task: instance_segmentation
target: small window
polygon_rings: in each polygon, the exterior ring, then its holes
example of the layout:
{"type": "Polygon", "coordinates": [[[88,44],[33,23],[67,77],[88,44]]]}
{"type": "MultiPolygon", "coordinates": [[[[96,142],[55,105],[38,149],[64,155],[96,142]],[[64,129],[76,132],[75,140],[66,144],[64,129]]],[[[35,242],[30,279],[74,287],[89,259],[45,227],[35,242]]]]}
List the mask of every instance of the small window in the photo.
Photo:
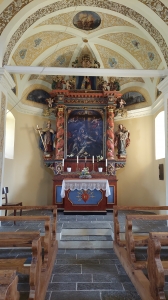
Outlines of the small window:
{"type": "Polygon", "coordinates": [[[6,128],[5,145],[5,158],[12,159],[14,158],[14,148],[15,132],[15,119],[12,113],[8,111],[7,110],[6,119],[6,128]]]}
{"type": "Polygon", "coordinates": [[[163,111],[159,113],[155,119],[155,154],[156,160],[160,159],[165,158],[165,122],[164,111],[163,111]]]}

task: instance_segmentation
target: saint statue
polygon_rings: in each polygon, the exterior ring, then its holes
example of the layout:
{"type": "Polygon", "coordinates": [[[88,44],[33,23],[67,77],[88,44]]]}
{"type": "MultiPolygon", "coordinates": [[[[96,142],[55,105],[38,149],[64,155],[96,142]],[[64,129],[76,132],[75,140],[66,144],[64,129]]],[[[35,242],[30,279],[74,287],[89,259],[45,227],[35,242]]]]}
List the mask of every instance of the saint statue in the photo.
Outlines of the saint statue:
{"type": "Polygon", "coordinates": [[[55,142],[55,133],[53,129],[51,127],[51,121],[48,121],[46,125],[46,128],[43,129],[38,127],[38,125],[37,124],[37,129],[39,133],[40,137],[39,147],[43,150],[45,155],[50,155],[53,150],[55,145],[54,140],[55,142]]]}
{"type": "Polygon", "coordinates": [[[126,147],[128,147],[130,143],[130,132],[121,124],[119,124],[118,129],[115,133],[114,146],[116,146],[118,150],[117,156],[120,158],[125,158],[126,156],[126,147]]]}

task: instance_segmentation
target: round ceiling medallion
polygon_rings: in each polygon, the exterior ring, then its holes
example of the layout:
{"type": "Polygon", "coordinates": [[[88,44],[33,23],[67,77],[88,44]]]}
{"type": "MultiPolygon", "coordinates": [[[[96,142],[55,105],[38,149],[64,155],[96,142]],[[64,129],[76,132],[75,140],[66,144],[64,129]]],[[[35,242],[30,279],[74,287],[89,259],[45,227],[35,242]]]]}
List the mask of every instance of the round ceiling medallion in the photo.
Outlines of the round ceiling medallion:
{"type": "Polygon", "coordinates": [[[101,19],[99,15],[96,13],[92,11],[81,11],[74,16],[73,21],[74,26],[78,28],[78,29],[87,30],[93,30],[97,28],[100,24],[101,23],[101,19]]]}

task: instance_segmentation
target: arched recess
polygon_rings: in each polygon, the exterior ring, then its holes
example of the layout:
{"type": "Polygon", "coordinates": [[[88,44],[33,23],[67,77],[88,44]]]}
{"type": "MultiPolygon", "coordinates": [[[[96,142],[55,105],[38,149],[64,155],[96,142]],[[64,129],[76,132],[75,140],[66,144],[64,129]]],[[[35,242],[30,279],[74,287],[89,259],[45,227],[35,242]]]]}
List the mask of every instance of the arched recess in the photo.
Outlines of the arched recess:
{"type": "Polygon", "coordinates": [[[7,110],[6,121],[6,132],[5,137],[6,135],[5,142],[5,158],[12,159],[14,158],[14,150],[15,134],[15,118],[11,112],[7,110]]]}

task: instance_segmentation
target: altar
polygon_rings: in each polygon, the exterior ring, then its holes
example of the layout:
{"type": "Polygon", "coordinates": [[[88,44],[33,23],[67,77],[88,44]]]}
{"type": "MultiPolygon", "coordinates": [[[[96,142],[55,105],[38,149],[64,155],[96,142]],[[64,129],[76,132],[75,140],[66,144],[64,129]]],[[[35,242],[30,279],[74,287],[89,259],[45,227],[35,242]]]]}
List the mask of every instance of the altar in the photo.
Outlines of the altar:
{"type": "Polygon", "coordinates": [[[70,175],[66,173],[60,175],[54,176],[53,185],[53,204],[56,204],[58,208],[64,211],[64,213],[73,212],[92,212],[105,213],[113,208],[113,205],[117,204],[117,181],[115,177],[110,176],[106,176],[104,173],[100,175],[101,174],[95,173],[91,179],[79,179],[75,173],[75,172],[70,175]]]}

